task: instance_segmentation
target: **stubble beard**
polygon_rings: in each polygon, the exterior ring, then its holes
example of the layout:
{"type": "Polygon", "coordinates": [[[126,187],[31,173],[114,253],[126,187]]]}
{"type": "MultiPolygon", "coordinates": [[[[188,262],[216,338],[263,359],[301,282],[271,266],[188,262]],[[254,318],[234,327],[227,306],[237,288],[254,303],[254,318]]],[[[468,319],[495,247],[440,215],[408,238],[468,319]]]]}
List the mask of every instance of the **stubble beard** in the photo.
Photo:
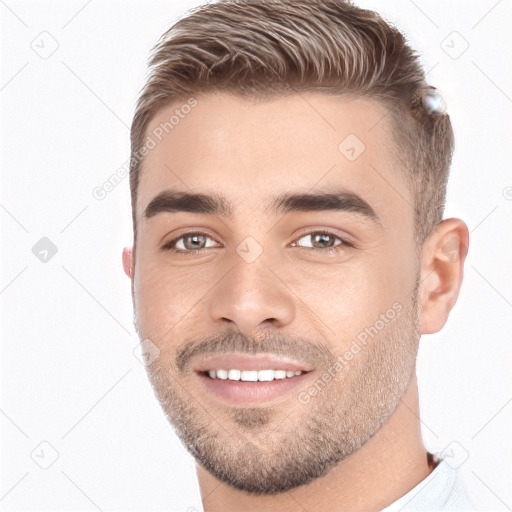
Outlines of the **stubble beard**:
{"type": "MultiPolygon", "coordinates": [[[[191,395],[186,389],[175,365],[166,364],[159,358],[147,367],[148,377],[165,415],[183,444],[200,465],[221,481],[241,490],[258,495],[268,495],[287,491],[323,476],[367,442],[377,431],[394,410],[407,388],[414,370],[419,338],[418,281],[408,302],[392,321],[361,350],[308,404],[303,404],[295,397],[290,398],[296,402],[286,406],[286,414],[276,407],[221,408],[191,395]]],[[[334,355],[330,354],[329,360],[335,361],[334,355]]]]}

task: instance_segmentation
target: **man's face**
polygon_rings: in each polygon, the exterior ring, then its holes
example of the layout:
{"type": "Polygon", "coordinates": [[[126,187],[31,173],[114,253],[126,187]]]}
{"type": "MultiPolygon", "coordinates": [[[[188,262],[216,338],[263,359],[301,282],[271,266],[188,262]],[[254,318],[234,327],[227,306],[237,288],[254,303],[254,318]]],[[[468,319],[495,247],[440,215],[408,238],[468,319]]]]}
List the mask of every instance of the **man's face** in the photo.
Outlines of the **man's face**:
{"type": "MultiPolygon", "coordinates": [[[[367,441],[394,410],[413,373],[418,341],[418,270],[413,232],[413,199],[394,162],[392,134],[383,108],[369,101],[309,94],[260,102],[222,94],[197,97],[197,104],[146,156],[138,190],[134,285],[135,324],[141,339],[149,339],[156,358],[147,365],[148,375],[166,415],[187,448],[204,468],[237,488],[259,493],[273,493],[299,486],[323,475],[367,441]],[[164,192],[206,195],[224,199],[214,213],[214,201],[153,199],[164,192]],[[230,377],[275,378],[270,381],[225,380],[223,371],[210,378],[208,370],[232,370],[230,377]],[[317,195],[323,193],[335,194],[326,198],[288,198],[294,195],[317,195]],[[285,370],[304,373],[282,379],[285,370]]],[[[174,104],[160,112],[149,127],[148,135],[171,117],[182,104],[174,104]]]]}

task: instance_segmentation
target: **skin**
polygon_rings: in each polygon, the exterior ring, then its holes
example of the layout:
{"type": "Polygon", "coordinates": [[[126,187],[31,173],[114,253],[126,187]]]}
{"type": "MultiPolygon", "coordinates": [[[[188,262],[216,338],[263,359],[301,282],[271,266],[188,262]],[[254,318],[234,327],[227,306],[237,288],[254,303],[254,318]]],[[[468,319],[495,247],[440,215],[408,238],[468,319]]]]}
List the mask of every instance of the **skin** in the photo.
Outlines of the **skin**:
{"type": "MultiPolygon", "coordinates": [[[[365,99],[306,94],[258,102],[221,93],[197,97],[198,105],[146,156],[138,192],[136,246],[123,251],[123,270],[131,278],[136,328],[141,339],[150,339],[160,355],[146,368],[155,393],[177,434],[196,456],[198,479],[205,512],[297,510],[297,501],[308,511],[378,511],[404,495],[431,473],[421,435],[415,362],[420,335],[438,332],[443,327],[459,293],[469,238],[467,226],[461,219],[449,218],[440,223],[418,250],[414,241],[412,195],[395,164],[390,130],[380,105],[365,99]],[[315,360],[314,376],[321,376],[337,357],[347,353],[354,339],[398,302],[402,310],[338,372],[328,386],[305,404],[294,394],[273,407],[228,407],[208,397],[191,368],[195,358],[187,360],[183,372],[177,368],[177,357],[190,341],[208,349],[219,335],[228,348],[240,338],[260,349],[283,349],[301,361],[315,347],[322,356],[315,360]],[[378,223],[351,211],[292,212],[276,215],[264,209],[271,197],[281,193],[323,191],[342,187],[363,198],[378,215],[378,223]],[[159,214],[145,219],[143,210],[158,193],[167,190],[224,195],[233,207],[233,217],[184,212],[159,214]],[[161,246],[180,235],[206,231],[208,247],[198,254],[181,254],[162,250],[161,246]],[[355,244],[331,255],[321,248],[313,251],[314,238],[306,235],[325,228],[355,244]],[[348,134],[355,134],[365,144],[365,152],[351,162],[337,148],[348,134]],[[262,247],[262,254],[249,264],[235,250],[250,235],[262,247]],[[306,478],[310,480],[295,486],[285,478],[306,478]],[[270,489],[271,481],[284,483],[280,493],[270,489]],[[321,464],[336,454],[333,464],[321,464]]],[[[180,104],[171,104],[156,115],[147,133],[168,119],[180,104]]]]}

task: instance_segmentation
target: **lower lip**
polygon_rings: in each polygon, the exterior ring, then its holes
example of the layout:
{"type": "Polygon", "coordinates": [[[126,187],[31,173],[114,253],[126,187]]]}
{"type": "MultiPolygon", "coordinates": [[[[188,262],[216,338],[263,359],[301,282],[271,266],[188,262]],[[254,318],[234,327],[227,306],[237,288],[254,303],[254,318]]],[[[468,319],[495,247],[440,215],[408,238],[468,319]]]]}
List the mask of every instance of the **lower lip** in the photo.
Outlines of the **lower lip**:
{"type": "Polygon", "coordinates": [[[237,381],[226,379],[211,378],[203,373],[198,374],[202,382],[209,392],[228,405],[253,404],[258,404],[287,398],[292,392],[304,385],[310,371],[301,375],[290,378],[251,382],[237,381]]]}

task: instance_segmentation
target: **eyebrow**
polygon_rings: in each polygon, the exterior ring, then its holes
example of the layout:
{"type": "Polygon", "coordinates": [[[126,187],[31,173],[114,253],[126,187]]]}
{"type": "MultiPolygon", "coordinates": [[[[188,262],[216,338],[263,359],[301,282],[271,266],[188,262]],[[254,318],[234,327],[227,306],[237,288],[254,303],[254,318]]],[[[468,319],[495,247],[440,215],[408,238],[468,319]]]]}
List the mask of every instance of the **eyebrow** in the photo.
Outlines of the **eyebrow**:
{"type": "Polygon", "coordinates": [[[152,199],[145,210],[145,217],[150,218],[161,213],[172,213],[181,212],[198,213],[231,217],[232,215],[232,208],[223,196],[168,191],[164,191],[152,199]]]}
{"type": "Polygon", "coordinates": [[[285,193],[278,196],[270,203],[266,210],[275,214],[295,212],[320,211],[337,211],[352,212],[380,224],[380,219],[370,204],[358,195],[354,193],[344,190],[336,191],[305,193],[285,193]]]}
{"type": "MultiPolygon", "coordinates": [[[[372,207],[365,200],[355,193],[344,190],[337,191],[327,191],[300,193],[283,193],[272,199],[265,210],[275,215],[293,212],[332,211],[341,211],[355,213],[380,225],[380,219],[372,207]]],[[[233,208],[223,195],[215,194],[211,195],[196,193],[177,192],[168,190],[159,194],[151,200],[145,210],[145,218],[151,218],[158,214],[183,212],[232,217],[233,213],[233,208]]]]}

